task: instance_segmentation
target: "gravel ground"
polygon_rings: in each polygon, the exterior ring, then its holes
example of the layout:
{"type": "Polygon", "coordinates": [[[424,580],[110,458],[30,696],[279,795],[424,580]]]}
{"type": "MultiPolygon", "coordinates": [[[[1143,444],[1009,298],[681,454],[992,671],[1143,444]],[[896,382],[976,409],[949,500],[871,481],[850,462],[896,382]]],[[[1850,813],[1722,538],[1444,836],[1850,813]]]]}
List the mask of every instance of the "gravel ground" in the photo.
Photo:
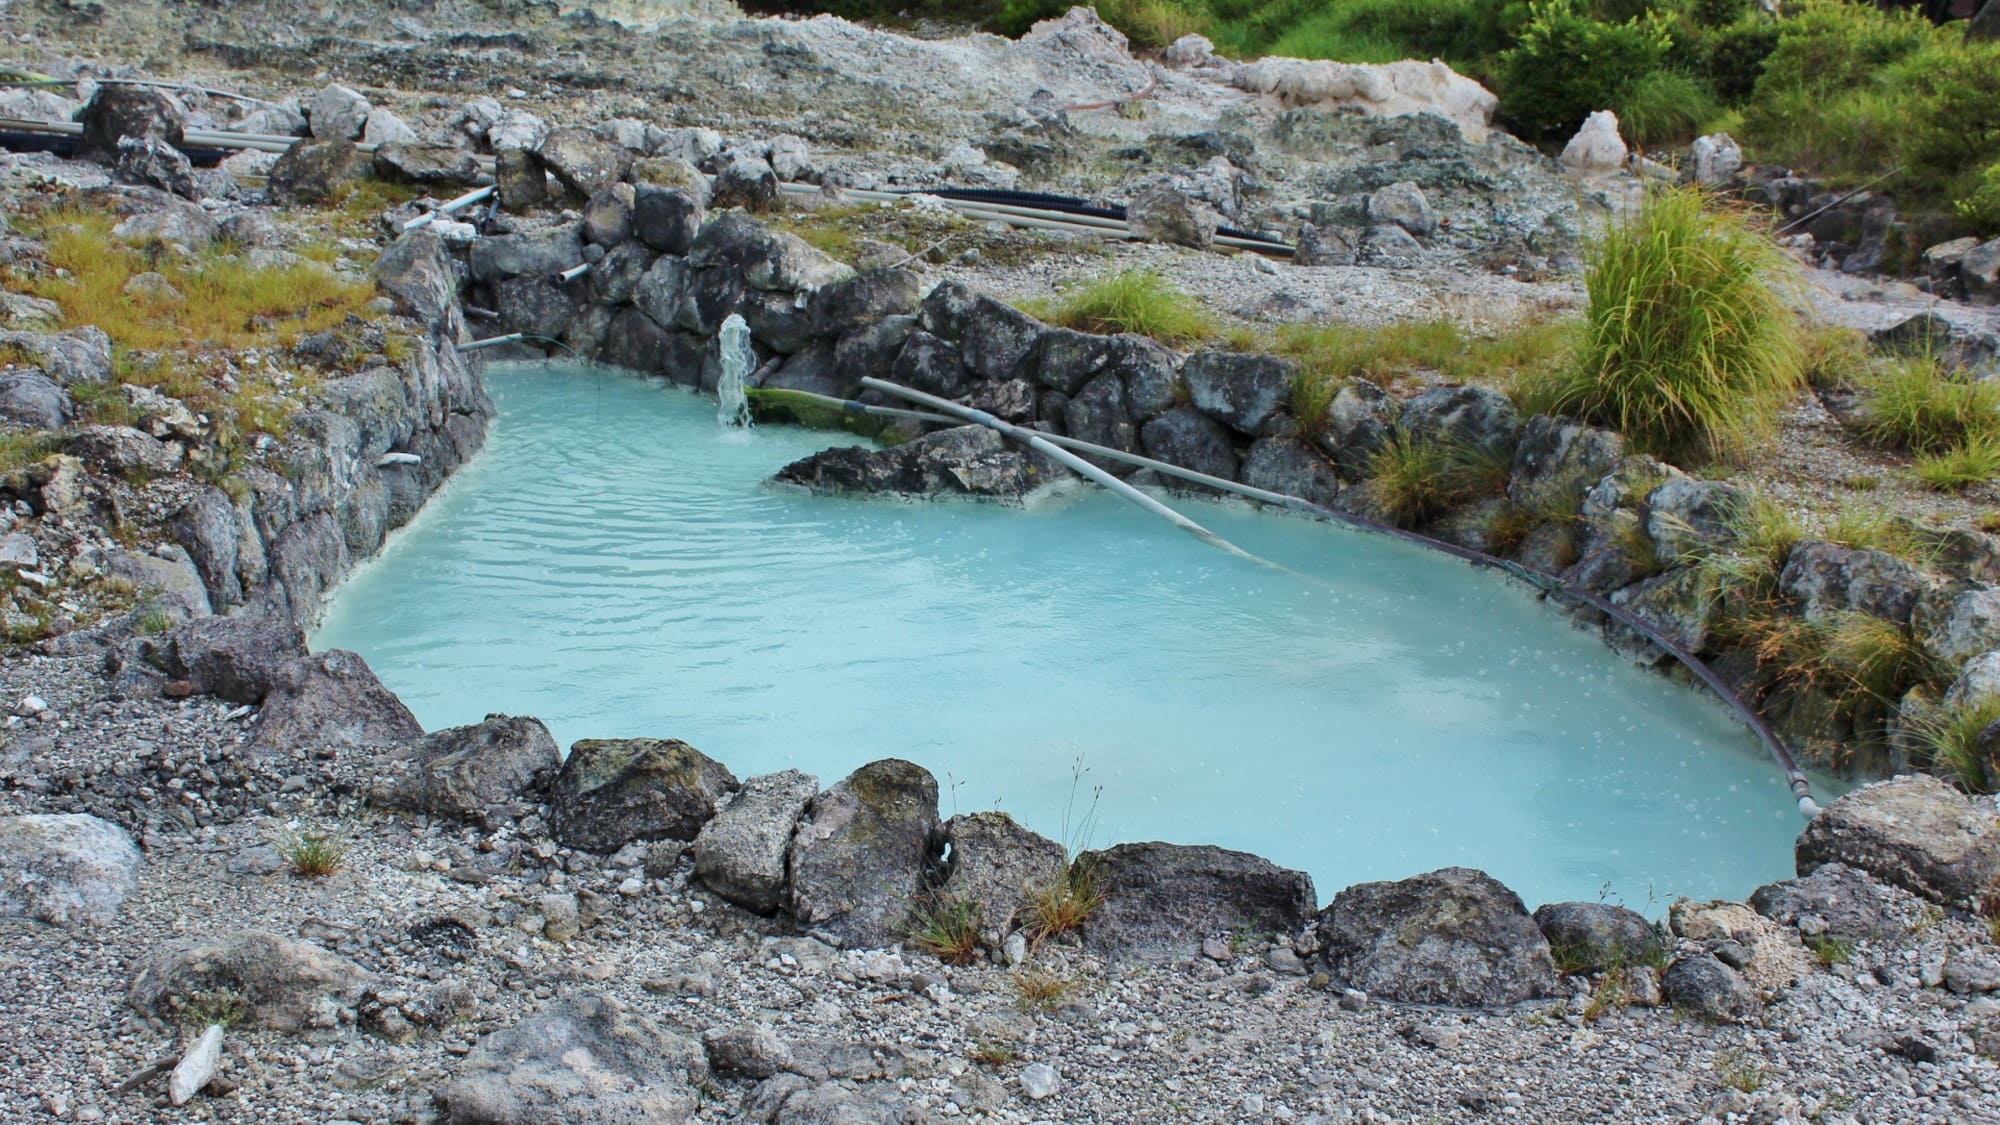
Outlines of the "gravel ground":
{"type": "MultiPolygon", "coordinates": [[[[1112,970],[1075,951],[1051,946],[1021,968],[948,966],[923,953],[840,951],[742,912],[689,885],[689,865],[673,844],[597,858],[553,846],[527,822],[496,833],[369,812],[350,798],[367,764],[333,759],[232,767],[248,724],[214,700],[107,700],[90,659],[19,654],[0,664],[0,698],[16,711],[29,693],[50,705],[40,720],[10,720],[0,775],[0,812],[93,811],[131,828],[146,848],[137,891],[109,925],[69,931],[39,924],[0,926],[0,1023],[17,1031],[0,1051],[0,1120],[432,1121],[434,1098],[474,1042],[552,998],[599,991],[685,1034],[767,1023],[810,1071],[902,1108],[902,1120],[1158,1122],[1375,1121],[1821,1121],[2000,1122],[2000,1065],[1978,1052],[2000,1046],[2000,998],[1969,999],[1932,986],[1948,949],[1993,940],[1983,927],[1898,898],[1905,936],[1858,947],[1846,963],[1813,973],[1771,1005],[1761,1026],[1712,1026],[1665,1009],[1621,1008],[1586,1021],[1591,980],[1571,978],[1575,996],[1489,1013],[1387,1005],[1319,986],[1284,944],[1251,942],[1151,968],[1112,970]],[[434,1016],[400,1044],[373,1033],[368,1008],[302,1034],[232,1030],[224,1048],[224,1092],[169,1111],[157,1083],[121,1094],[120,1082],[190,1041],[191,1030],[148,1023],[124,1000],[138,963],[162,943],[250,927],[317,942],[380,976],[375,995],[417,997],[434,1016]],[[285,821],[335,826],[351,846],[342,870],[318,881],[291,876],[271,846],[285,821]],[[541,895],[574,893],[583,904],[583,931],[565,943],[545,938],[541,895]],[[1055,981],[1055,998],[1031,1004],[1023,978],[1055,981]]],[[[707,1093],[696,1120],[740,1120],[755,1083],[724,1077],[707,1093]]]]}

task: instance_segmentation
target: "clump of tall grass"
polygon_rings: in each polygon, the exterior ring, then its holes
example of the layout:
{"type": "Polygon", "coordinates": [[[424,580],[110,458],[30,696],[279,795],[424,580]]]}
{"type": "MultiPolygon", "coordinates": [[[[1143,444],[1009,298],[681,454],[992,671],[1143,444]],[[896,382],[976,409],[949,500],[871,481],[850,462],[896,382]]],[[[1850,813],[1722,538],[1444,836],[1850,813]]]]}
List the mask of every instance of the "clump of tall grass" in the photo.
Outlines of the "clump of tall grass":
{"type": "Polygon", "coordinates": [[[1919,457],[1912,466],[1912,475],[1919,485],[1931,491],[1958,492],[1979,484],[2000,479],[2000,439],[1983,437],[1953,449],[1919,457]]]}
{"type": "Polygon", "coordinates": [[[919,896],[912,904],[906,926],[911,943],[917,948],[950,964],[965,965],[976,959],[978,950],[980,909],[977,903],[960,897],[934,893],[919,896]]]}
{"type": "Polygon", "coordinates": [[[1092,333],[1138,333],[1167,343],[1184,345],[1215,337],[1219,331],[1218,321],[1197,299],[1179,289],[1159,271],[1141,268],[1113,271],[1099,276],[1054,299],[1026,303],[1028,311],[1055,325],[1092,333]]]}
{"type": "Polygon", "coordinates": [[[1423,439],[1399,430],[1370,458],[1369,481],[1382,514],[1399,527],[1413,527],[1453,507],[1480,497],[1501,494],[1507,484],[1511,455],[1464,443],[1423,439]]]}
{"type": "Polygon", "coordinates": [[[1990,793],[2000,787],[2000,760],[1982,737],[1989,728],[2000,721],[2000,696],[1988,698],[1944,709],[1931,717],[1918,720],[1913,731],[1926,764],[1930,769],[1947,771],[1962,788],[1974,793],[1990,793]]]}
{"type": "Polygon", "coordinates": [[[1611,228],[1589,252],[1586,280],[1588,306],[1578,358],[1571,364],[1523,384],[1523,395],[1533,409],[1572,415],[1619,430],[1641,448],[1683,463],[1737,453],[1769,432],[1779,411],[1800,385],[1802,356],[1797,321],[1782,295],[1793,283],[1788,263],[1774,243],[1730,212],[1712,208],[1702,192],[1673,188],[1653,195],[1635,218],[1611,228]]]}
{"type": "Polygon", "coordinates": [[[1955,379],[1933,355],[1922,354],[1889,360],[1868,383],[1856,428],[1862,437],[1886,448],[1920,455],[1941,453],[1980,440],[2000,438],[2000,382],[1955,379]]]}

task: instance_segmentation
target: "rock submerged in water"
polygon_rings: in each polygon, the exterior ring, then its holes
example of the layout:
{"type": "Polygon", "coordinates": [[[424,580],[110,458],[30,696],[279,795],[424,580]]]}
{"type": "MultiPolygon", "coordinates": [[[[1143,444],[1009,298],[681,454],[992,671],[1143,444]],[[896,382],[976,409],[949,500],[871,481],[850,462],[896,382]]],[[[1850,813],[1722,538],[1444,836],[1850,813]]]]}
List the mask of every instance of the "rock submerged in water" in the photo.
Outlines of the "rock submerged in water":
{"type": "Polygon", "coordinates": [[[968,425],[934,432],[889,449],[873,450],[860,447],[831,448],[786,466],[772,478],[775,483],[799,485],[815,493],[831,495],[866,494],[927,497],[952,496],[980,498],[1022,503],[1037,491],[1068,476],[1058,465],[1032,451],[1011,444],[997,432],[982,426],[968,425]]]}
{"type": "Polygon", "coordinates": [[[595,852],[613,852],[634,841],[692,840],[716,813],[718,802],[738,788],[738,781],[726,767],[683,741],[671,739],[588,740],[576,742],[553,783],[549,802],[551,833],[565,845],[595,852]]]}
{"type": "Polygon", "coordinates": [[[1549,945],[1516,894],[1482,871],[1453,867],[1395,882],[1364,883],[1342,891],[1319,917],[1317,933],[1325,966],[1334,979],[1378,997],[1406,1002],[1499,1007],[1550,994],[1557,983],[1549,945]]]}

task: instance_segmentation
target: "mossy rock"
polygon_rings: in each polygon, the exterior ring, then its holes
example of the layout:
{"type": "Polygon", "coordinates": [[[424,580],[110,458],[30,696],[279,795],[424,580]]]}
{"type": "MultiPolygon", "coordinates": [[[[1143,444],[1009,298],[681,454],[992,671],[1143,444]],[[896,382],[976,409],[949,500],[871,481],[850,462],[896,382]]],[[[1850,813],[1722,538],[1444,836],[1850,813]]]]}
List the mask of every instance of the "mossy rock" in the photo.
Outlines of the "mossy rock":
{"type": "Polygon", "coordinates": [[[558,840],[569,846],[597,852],[612,852],[631,842],[666,839],[692,840],[716,811],[718,802],[739,787],[736,777],[724,766],[684,742],[670,739],[589,740],[575,743],[556,780],[551,797],[550,827],[558,840]]]}

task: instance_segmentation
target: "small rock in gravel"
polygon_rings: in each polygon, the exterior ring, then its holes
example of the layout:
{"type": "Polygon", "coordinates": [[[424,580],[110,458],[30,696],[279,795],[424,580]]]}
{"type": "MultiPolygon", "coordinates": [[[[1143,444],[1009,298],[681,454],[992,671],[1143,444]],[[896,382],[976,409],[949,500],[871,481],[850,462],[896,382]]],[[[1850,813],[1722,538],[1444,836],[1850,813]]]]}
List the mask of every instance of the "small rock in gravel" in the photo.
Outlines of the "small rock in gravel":
{"type": "Polygon", "coordinates": [[[1029,1099],[1040,1101],[1050,1097],[1057,1093],[1061,1086],[1060,1076],[1054,1067],[1046,1063],[1037,1062],[1029,1064],[1023,1068],[1020,1078],[1023,1092],[1029,1099]]]}

